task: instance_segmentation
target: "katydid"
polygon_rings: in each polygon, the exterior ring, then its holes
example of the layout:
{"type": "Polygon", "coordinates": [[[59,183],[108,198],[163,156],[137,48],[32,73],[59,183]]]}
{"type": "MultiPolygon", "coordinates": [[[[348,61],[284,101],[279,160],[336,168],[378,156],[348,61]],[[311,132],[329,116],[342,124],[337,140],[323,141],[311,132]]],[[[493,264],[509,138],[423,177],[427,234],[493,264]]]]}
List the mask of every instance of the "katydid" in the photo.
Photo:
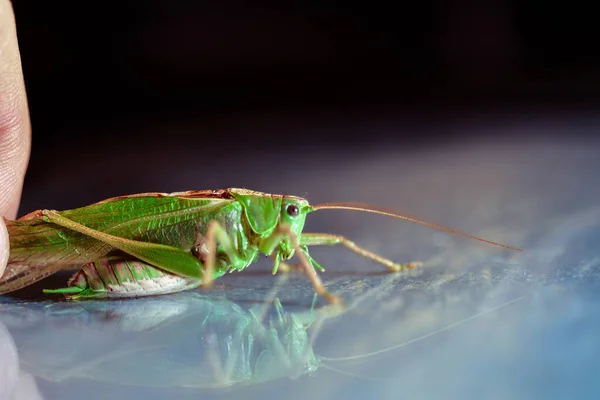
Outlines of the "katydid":
{"type": "Polygon", "coordinates": [[[341,300],[326,290],[314,267],[322,269],[308,254],[308,246],[341,244],[356,253],[396,271],[413,268],[415,263],[396,263],[360,247],[346,238],[326,233],[303,233],[306,215],[311,212],[326,209],[343,209],[377,213],[418,223],[512,250],[520,250],[457,231],[359,203],[329,203],[310,205],[306,199],[289,195],[270,194],[244,189],[225,189],[169,193],[146,193],[112,198],[80,208],[65,211],[37,210],[15,221],[6,220],[10,241],[10,253],[7,268],[0,280],[0,294],[8,293],[29,285],[63,269],[82,268],[69,282],[69,287],[47,292],[62,293],[71,298],[102,297],[136,297],[177,292],[210,284],[227,272],[241,271],[257,260],[261,253],[274,258],[273,275],[278,271],[279,266],[296,254],[304,271],[319,295],[332,302],[341,300]]]}

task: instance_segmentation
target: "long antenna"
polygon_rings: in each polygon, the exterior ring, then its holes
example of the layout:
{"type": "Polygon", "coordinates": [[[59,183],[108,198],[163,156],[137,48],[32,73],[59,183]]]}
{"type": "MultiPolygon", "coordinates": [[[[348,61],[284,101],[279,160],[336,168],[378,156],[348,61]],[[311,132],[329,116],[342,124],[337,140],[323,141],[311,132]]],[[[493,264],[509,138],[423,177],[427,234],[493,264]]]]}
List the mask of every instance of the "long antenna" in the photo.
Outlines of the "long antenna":
{"type": "Polygon", "coordinates": [[[396,218],[405,220],[427,226],[454,234],[472,239],[504,248],[517,251],[523,251],[522,249],[502,244],[461,232],[457,230],[434,224],[398,214],[393,211],[363,203],[343,202],[335,202],[333,203],[324,203],[310,206],[311,211],[314,211],[326,209],[340,209],[360,211],[374,213],[389,216],[396,218]]]}

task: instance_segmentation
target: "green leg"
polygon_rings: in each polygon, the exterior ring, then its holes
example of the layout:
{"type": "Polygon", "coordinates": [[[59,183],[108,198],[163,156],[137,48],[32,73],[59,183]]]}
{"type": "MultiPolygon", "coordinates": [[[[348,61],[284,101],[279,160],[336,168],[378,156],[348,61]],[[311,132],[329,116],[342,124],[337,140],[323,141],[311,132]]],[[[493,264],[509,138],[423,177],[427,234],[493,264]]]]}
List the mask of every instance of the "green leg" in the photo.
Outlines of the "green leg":
{"type": "MultiPolygon", "coordinates": [[[[280,261],[278,265],[277,272],[289,273],[293,270],[303,270],[303,267],[301,263],[291,265],[283,261],[280,261]]],[[[275,263],[277,255],[273,254],[272,256],[271,254],[271,260],[272,258],[275,263]]]]}
{"type": "Polygon", "coordinates": [[[42,213],[44,220],[80,233],[100,241],[129,254],[149,264],[160,268],[177,275],[195,278],[201,278],[203,269],[202,263],[194,256],[190,252],[170,246],[133,240],[116,236],[90,228],[67,218],[52,210],[43,210],[42,213]]]}
{"type": "MultiPolygon", "coordinates": [[[[112,235],[92,229],[62,216],[58,212],[49,210],[42,210],[45,220],[86,235],[127,253],[149,264],[178,275],[195,278],[202,278],[206,286],[210,286],[215,277],[216,247],[217,240],[221,245],[223,250],[230,259],[229,269],[241,269],[248,264],[244,257],[240,256],[226,232],[218,222],[214,221],[209,224],[206,236],[207,256],[201,257],[202,253],[197,257],[187,251],[170,246],[133,240],[112,235]],[[202,262],[202,258],[206,258],[206,266],[202,262]]],[[[219,272],[219,276],[223,274],[219,272]]]]}
{"type": "Polygon", "coordinates": [[[326,245],[334,245],[341,244],[357,254],[381,264],[394,271],[399,271],[416,267],[423,264],[419,262],[404,263],[404,264],[394,262],[367,250],[357,245],[345,237],[336,235],[321,233],[303,233],[301,237],[301,245],[305,246],[326,245]]]}
{"type": "MultiPolygon", "coordinates": [[[[293,270],[303,270],[303,265],[300,263],[291,265],[282,261],[279,261],[277,271],[281,271],[285,273],[291,272],[293,270]]],[[[317,267],[322,273],[326,270],[310,256],[307,245],[302,245],[305,256],[309,259],[313,266],[317,267]]],[[[272,255],[271,258],[277,263],[277,255],[272,255]]]]}

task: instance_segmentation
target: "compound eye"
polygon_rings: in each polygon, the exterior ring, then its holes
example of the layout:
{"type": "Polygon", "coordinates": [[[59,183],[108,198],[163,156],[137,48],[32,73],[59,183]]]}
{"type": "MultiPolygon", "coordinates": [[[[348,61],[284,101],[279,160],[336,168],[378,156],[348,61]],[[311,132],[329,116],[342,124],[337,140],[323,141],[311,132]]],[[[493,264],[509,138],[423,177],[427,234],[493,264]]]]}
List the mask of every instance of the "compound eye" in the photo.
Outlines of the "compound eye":
{"type": "Polygon", "coordinates": [[[289,204],[286,209],[287,214],[292,217],[295,217],[299,215],[299,211],[300,211],[297,205],[293,204],[289,204]]]}

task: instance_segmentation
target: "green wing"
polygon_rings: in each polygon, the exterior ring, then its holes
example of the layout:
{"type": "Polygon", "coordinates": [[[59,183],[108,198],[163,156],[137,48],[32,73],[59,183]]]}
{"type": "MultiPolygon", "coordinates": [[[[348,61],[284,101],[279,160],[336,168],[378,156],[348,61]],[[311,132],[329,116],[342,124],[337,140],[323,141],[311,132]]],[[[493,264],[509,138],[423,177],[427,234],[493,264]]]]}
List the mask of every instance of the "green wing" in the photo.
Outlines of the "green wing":
{"type": "Polygon", "coordinates": [[[194,243],[197,221],[206,221],[211,216],[234,202],[226,192],[212,191],[195,191],[171,194],[151,193],[113,198],[81,208],[59,212],[59,216],[76,224],[105,235],[92,235],[50,222],[45,221],[41,210],[29,214],[16,221],[6,221],[10,240],[10,254],[8,266],[0,281],[0,294],[16,290],[42,279],[64,268],[76,268],[106,255],[116,249],[114,239],[123,238],[132,241],[153,243],[188,251],[194,243]]]}

